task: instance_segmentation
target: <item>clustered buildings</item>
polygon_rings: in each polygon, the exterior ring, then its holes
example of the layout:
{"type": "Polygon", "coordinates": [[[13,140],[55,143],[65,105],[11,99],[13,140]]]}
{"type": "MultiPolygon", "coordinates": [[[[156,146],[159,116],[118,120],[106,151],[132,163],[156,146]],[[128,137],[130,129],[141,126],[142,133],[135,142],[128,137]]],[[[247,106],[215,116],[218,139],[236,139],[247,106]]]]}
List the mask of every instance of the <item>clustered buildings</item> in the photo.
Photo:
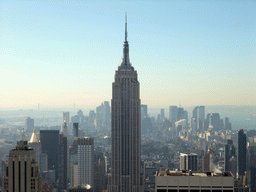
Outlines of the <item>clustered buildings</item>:
{"type": "MultiPolygon", "coordinates": [[[[81,109],[72,117],[69,112],[63,112],[63,122],[62,126],[40,127],[34,127],[34,119],[27,118],[25,124],[25,130],[20,131],[21,141],[17,138],[13,139],[18,141],[14,149],[7,148],[10,156],[4,156],[5,161],[1,161],[2,185],[2,192],[19,191],[86,191],[101,192],[105,191],[114,192],[141,192],[146,191],[167,192],[248,192],[250,187],[251,191],[256,191],[256,132],[247,132],[241,129],[237,132],[232,131],[232,126],[227,117],[223,120],[218,113],[209,113],[205,116],[205,106],[196,106],[192,112],[190,120],[187,111],[181,106],[169,106],[169,118],[165,118],[165,110],[161,109],[157,118],[149,116],[147,105],[141,104],[139,83],[137,72],[132,66],[129,59],[129,45],[127,39],[127,22],[125,28],[125,39],[123,47],[123,61],[116,72],[112,90],[112,96],[111,105],[106,101],[96,108],[96,112],[92,109],[86,117],[81,109]],[[30,135],[30,140],[25,136],[30,135]]],[[[11,141],[10,146],[15,145],[11,141]]]]}

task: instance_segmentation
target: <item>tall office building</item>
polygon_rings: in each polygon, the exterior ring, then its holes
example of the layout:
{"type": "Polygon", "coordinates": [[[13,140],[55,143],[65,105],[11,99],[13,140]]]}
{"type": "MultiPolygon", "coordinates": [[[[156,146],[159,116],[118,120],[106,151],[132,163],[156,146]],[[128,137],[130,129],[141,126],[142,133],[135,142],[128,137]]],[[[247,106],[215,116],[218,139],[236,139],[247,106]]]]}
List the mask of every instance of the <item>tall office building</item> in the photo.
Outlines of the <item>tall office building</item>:
{"type": "Polygon", "coordinates": [[[4,174],[3,179],[2,191],[5,192],[19,192],[23,191],[26,192],[37,192],[41,191],[40,175],[38,167],[38,164],[35,160],[34,151],[33,149],[28,147],[28,142],[25,140],[22,140],[18,141],[15,149],[10,150],[9,157],[9,158],[6,164],[6,170],[4,174]]]}
{"type": "Polygon", "coordinates": [[[78,125],[80,124],[76,123],[73,123],[73,137],[78,137],[78,133],[79,129],[78,125]]]}
{"type": "Polygon", "coordinates": [[[169,120],[172,124],[174,127],[176,120],[177,122],[178,114],[178,110],[177,106],[170,106],[169,109],[169,120]]]}
{"type": "Polygon", "coordinates": [[[249,184],[251,192],[252,191],[256,191],[256,144],[254,143],[250,143],[250,145],[248,147],[248,162],[249,180],[248,184],[249,184]]]}
{"type": "Polygon", "coordinates": [[[189,154],[181,153],[180,156],[180,170],[186,170],[197,171],[198,167],[198,155],[194,153],[189,154]]]}
{"type": "Polygon", "coordinates": [[[232,163],[231,165],[232,160],[231,162],[232,159],[231,158],[236,156],[235,151],[235,146],[233,144],[233,140],[227,140],[227,144],[225,146],[224,153],[225,151],[224,163],[224,167],[225,171],[231,171],[232,163]]]}
{"type": "Polygon", "coordinates": [[[243,129],[242,129],[238,131],[238,173],[239,177],[245,176],[244,175],[245,170],[246,172],[246,160],[247,162],[246,156],[247,154],[246,149],[246,145],[247,139],[246,134],[245,134],[243,129]]]}
{"type": "Polygon", "coordinates": [[[161,120],[164,120],[165,116],[164,109],[161,109],[161,114],[160,112],[161,116],[161,120]]]}
{"type": "Polygon", "coordinates": [[[111,119],[110,106],[108,101],[104,101],[103,112],[103,125],[106,126],[110,126],[111,123],[110,122],[111,119]]]}
{"type": "Polygon", "coordinates": [[[148,105],[143,105],[142,103],[141,108],[141,119],[147,118],[147,116],[148,112],[146,111],[148,111],[147,106],[148,105]]]}
{"type": "Polygon", "coordinates": [[[212,113],[208,116],[207,116],[209,119],[209,128],[217,130],[221,129],[220,128],[220,117],[219,113],[212,113]]]}
{"type": "Polygon", "coordinates": [[[35,159],[37,163],[38,161],[40,171],[42,172],[44,171],[48,171],[48,158],[47,154],[43,153],[42,152],[41,144],[37,136],[35,128],[32,134],[31,138],[28,144],[29,146],[30,147],[34,149],[35,153],[35,159]]]}
{"type": "Polygon", "coordinates": [[[68,127],[69,127],[70,123],[70,113],[68,112],[63,112],[63,122],[65,119],[68,127]]]}
{"type": "Polygon", "coordinates": [[[112,128],[111,133],[112,145],[111,150],[112,154],[112,166],[110,178],[109,177],[110,182],[108,186],[108,192],[141,192],[143,191],[141,172],[140,168],[141,164],[141,113],[140,96],[139,83],[137,77],[137,73],[132,66],[129,59],[129,45],[127,39],[127,21],[125,27],[125,39],[123,47],[123,60],[115,74],[115,79],[112,90],[112,102],[111,106],[112,112],[112,128]]]}
{"type": "Polygon", "coordinates": [[[59,130],[40,130],[40,138],[42,150],[42,152],[48,155],[48,170],[55,170],[55,180],[57,180],[58,174],[58,168],[59,150],[59,130]]]}
{"type": "Polygon", "coordinates": [[[204,126],[205,114],[205,106],[198,106],[196,107],[195,107],[192,113],[192,118],[195,118],[197,122],[197,129],[202,130],[204,126]]]}
{"type": "Polygon", "coordinates": [[[66,135],[61,134],[59,135],[59,139],[58,148],[59,146],[58,153],[58,173],[59,187],[59,191],[66,190],[67,188],[67,175],[68,161],[67,163],[68,158],[67,139],[68,138],[64,136],[66,135]]]}
{"type": "Polygon", "coordinates": [[[25,129],[28,133],[32,133],[34,128],[34,119],[32,119],[29,117],[28,117],[25,122],[25,129]]]}
{"type": "Polygon", "coordinates": [[[78,166],[78,184],[79,186],[83,186],[90,185],[93,189],[94,187],[94,138],[89,137],[87,138],[78,138],[77,154],[78,166]]]}
{"type": "Polygon", "coordinates": [[[73,140],[73,144],[69,149],[69,166],[70,182],[70,187],[78,187],[78,156],[77,152],[78,146],[78,139],[76,136],[73,140]]]}
{"type": "Polygon", "coordinates": [[[182,119],[186,119],[188,122],[188,114],[186,110],[183,110],[185,109],[180,107],[178,108],[177,109],[177,121],[182,119]]]}
{"type": "Polygon", "coordinates": [[[66,138],[67,136],[68,138],[68,126],[67,121],[68,120],[64,119],[64,122],[62,126],[63,126],[62,132],[66,138]]]}
{"type": "Polygon", "coordinates": [[[225,122],[224,127],[225,125],[225,130],[231,130],[232,128],[232,124],[229,122],[229,118],[227,117],[225,117],[225,122]]]}

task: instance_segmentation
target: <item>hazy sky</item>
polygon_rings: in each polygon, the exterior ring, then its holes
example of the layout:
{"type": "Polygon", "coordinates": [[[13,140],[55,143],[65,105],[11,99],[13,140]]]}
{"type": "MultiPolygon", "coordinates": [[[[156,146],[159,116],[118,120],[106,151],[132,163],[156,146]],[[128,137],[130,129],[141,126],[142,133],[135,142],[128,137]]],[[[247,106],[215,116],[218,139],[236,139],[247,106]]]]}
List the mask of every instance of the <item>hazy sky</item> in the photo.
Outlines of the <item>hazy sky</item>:
{"type": "Polygon", "coordinates": [[[0,1],[0,108],[31,108],[40,104],[45,107],[73,106],[74,102],[78,106],[96,106],[106,99],[110,102],[115,71],[121,62],[124,37],[124,31],[125,11],[128,15],[128,39],[130,47],[130,60],[138,73],[142,103],[147,104],[151,107],[165,107],[171,105],[202,105],[256,105],[256,1],[214,0],[182,1],[154,0],[128,1],[48,0],[41,0],[15,1],[0,1]]]}

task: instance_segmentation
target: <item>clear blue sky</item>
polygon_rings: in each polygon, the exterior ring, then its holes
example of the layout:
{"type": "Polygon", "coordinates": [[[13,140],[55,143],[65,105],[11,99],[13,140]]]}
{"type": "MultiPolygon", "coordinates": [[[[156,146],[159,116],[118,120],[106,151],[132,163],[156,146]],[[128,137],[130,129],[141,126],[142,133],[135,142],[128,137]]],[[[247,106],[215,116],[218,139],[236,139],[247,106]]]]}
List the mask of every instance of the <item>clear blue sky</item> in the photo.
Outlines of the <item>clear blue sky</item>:
{"type": "Polygon", "coordinates": [[[165,107],[171,105],[178,105],[179,101],[183,105],[256,105],[256,1],[217,0],[179,1],[156,0],[128,1],[43,0],[11,1],[0,1],[0,108],[30,108],[38,105],[52,107],[72,106],[75,102],[76,106],[97,106],[102,101],[111,99],[112,84],[115,71],[121,62],[124,37],[124,31],[125,11],[128,15],[128,39],[130,46],[130,60],[137,71],[141,87],[141,101],[151,107],[165,107]]]}

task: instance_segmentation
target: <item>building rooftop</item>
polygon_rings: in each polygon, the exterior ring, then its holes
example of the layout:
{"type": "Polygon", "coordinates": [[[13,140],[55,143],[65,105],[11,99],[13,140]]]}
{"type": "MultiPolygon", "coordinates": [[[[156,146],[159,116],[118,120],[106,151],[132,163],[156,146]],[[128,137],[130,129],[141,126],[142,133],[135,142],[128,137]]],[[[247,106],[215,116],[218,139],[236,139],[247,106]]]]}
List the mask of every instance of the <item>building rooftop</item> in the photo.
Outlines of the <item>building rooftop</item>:
{"type": "Polygon", "coordinates": [[[174,171],[169,171],[169,169],[164,170],[166,171],[158,171],[156,174],[156,176],[191,176],[208,177],[233,177],[232,173],[230,172],[224,172],[220,173],[212,172],[193,171],[186,170],[174,171]]]}
{"type": "Polygon", "coordinates": [[[34,129],[30,140],[29,143],[38,143],[39,141],[38,136],[37,138],[36,130],[34,129]]]}

